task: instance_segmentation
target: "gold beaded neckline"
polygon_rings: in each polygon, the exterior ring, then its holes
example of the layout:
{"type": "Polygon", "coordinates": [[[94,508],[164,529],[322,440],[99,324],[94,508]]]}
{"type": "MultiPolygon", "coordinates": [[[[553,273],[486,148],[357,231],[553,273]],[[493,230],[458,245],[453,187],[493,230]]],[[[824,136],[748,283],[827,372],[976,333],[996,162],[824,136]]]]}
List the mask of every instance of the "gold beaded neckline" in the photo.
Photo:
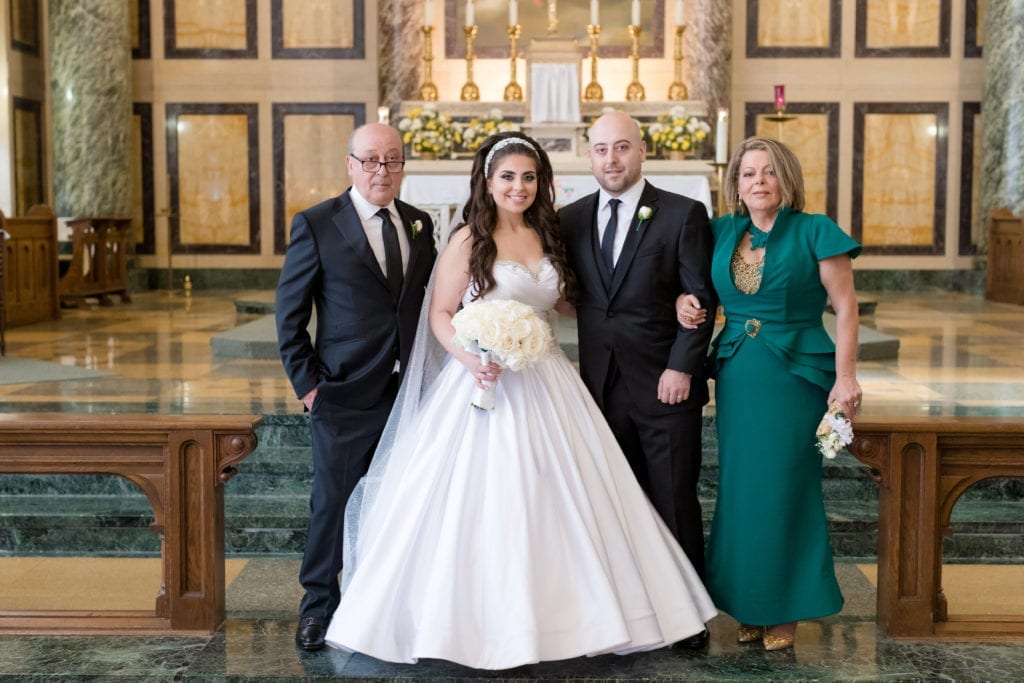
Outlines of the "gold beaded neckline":
{"type": "Polygon", "coordinates": [[[762,279],[764,263],[764,250],[755,263],[749,263],[743,259],[742,246],[738,245],[734,251],[731,261],[731,270],[734,283],[738,290],[746,294],[753,294],[759,290],[762,279]]]}

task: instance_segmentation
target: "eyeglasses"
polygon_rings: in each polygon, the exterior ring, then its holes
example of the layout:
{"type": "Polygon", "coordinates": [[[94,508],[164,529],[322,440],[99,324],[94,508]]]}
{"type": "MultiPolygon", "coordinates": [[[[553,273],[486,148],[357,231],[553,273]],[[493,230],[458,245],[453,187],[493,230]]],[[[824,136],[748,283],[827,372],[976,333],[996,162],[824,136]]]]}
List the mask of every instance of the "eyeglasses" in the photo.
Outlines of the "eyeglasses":
{"type": "Polygon", "coordinates": [[[405,161],[392,160],[384,162],[377,160],[367,160],[361,159],[353,154],[348,155],[361,163],[362,170],[367,173],[377,174],[382,166],[390,173],[398,173],[403,171],[404,167],[405,161]]]}

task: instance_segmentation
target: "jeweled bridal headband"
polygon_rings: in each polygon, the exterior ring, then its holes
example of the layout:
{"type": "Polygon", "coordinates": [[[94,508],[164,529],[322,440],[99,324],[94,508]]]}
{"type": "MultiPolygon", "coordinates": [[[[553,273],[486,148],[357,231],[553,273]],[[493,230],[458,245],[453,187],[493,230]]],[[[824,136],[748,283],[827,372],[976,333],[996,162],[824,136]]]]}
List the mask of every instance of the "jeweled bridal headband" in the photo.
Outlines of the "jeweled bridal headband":
{"type": "Polygon", "coordinates": [[[518,145],[527,148],[532,155],[538,157],[536,150],[531,142],[524,138],[512,136],[503,139],[494,144],[489,151],[485,159],[484,168],[484,176],[488,177],[493,158],[496,152],[511,145],[518,145]]]}

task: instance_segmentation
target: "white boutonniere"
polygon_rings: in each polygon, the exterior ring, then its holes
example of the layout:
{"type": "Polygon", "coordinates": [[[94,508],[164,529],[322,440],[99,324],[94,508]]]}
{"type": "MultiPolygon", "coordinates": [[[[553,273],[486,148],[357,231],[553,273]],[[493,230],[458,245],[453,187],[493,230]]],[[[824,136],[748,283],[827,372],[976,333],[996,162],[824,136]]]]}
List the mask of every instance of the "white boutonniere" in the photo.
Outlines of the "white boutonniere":
{"type": "Polygon", "coordinates": [[[653,215],[653,211],[652,207],[644,205],[640,207],[638,211],[638,220],[637,225],[635,229],[638,230],[643,222],[649,219],[653,215]]]}
{"type": "Polygon", "coordinates": [[[411,226],[411,230],[412,238],[415,239],[421,233],[423,229],[423,225],[421,220],[417,219],[412,222],[411,226]]]}

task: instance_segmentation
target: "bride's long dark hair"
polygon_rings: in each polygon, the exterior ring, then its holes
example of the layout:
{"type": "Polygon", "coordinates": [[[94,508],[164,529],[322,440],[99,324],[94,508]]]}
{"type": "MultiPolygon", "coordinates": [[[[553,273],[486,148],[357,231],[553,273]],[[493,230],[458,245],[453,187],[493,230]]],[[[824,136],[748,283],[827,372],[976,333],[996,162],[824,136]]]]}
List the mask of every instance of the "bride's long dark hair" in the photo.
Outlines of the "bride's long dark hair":
{"type": "Polygon", "coordinates": [[[540,236],[543,251],[555,268],[560,278],[562,296],[572,302],[575,295],[575,278],[568,266],[554,205],[555,192],[552,167],[546,151],[530,137],[518,132],[493,134],[482,143],[474,158],[471,174],[471,195],[463,210],[462,221],[468,225],[473,244],[469,261],[470,273],[474,286],[473,298],[477,299],[497,286],[493,273],[497,250],[493,235],[497,220],[497,209],[493,198],[487,190],[487,182],[504,157],[517,154],[533,156],[537,161],[537,192],[533,203],[524,211],[524,222],[540,236]],[[517,143],[507,143],[490,154],[495,145],[508,138],[517,138],[517,143]]]}

